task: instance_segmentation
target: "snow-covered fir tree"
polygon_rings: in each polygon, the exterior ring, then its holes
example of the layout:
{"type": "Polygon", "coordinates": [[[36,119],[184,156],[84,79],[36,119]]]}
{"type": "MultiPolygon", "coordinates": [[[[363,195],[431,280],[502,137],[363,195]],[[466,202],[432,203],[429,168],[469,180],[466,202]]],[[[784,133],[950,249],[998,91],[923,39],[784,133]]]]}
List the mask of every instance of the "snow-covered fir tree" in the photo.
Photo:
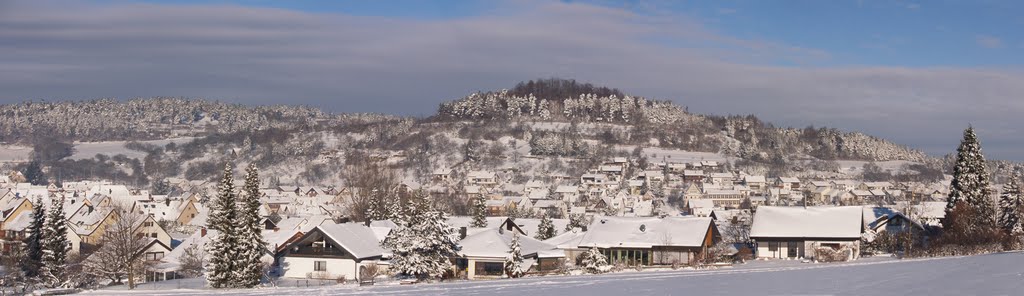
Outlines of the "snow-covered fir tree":
{"type": "Polygon", "coordinates": [[[568,232],[578,228],[584,231],[587,227],[584,214],[569,214],[569,220],[564,231],[568,232]]]}
{"type": "Polygon", "coordinates": [[[486,212],[487,210],[485,197],[481,194],[480,194],[473,198],[473,219],[470,225],[472,227],[487,227],[486,212]]]}
{"type": "Polygon", "coordinates": [[[37,277],[42,263],[43,253],[43,244],[45,227],[46,211],[41,198],[37,198],[31,216],[32,220],[27,228],[28,236],[25,241],[26,255],[26,260],[22,262],[22,268],[25,275],[30,278],[37,277]]]}
{"type": "Polygon", "coordinates": [[[54,198],[51,206],[46,216],[45,229],[43,233],[42,248],[43,253],[40,270],[40,279],[46,284],[51,287],[63,286],[68,276],[65,272],[67,258],[70,247],[70,243],[67,236],[67,226],[63,211],[63,198],[54,198]]]}
{"type": "Polygon", "coordinates": [[[236,259],[241,251],[234,223],[238,216],[238,211],[236,203],[236,195],[232,170],[233,166],[229,163],[224,167],[223,177],[218,188],[218,194],[213,203],[206,227],[217,231],[217,234],[207,246],[207,252],[210,256],[207,268],[207,281],[212,288],[226,288],[233,287],[236,283],[234,273],[239,268],[236,259]]]}
{"type": "Polygon", "coordinates": [[[250,164],[246,170],[245,182],[243,188],[243,195],[236,226],[240,255],[236,263],[235,274],[235,284],[239,287],[251,288],[259,285],[263,272],[263,264],[261,260],[266,246],[262,233],[259,210],[260,206],[259,174],[255,164],[250,164]]]}
{"type": "Polygon", "coordinates": [[[995,208],[990,194],[989,183],[989,176],[985,160],[980,143],[972,127],[968,127],[964,132],[963,139],[958,147],[951,188],[948,198],[946,210],[947,216],[959,203],[963,203],[973,208],[977,215],[970,224],[979,227],[990,227],[995,226],[995,208]]]}
{"type": "Polygon", "coordinates": [[[387,246],[393,250],[392,268],[395,273],[414,276],[420,279],[438,278],[451,268],[449,259],[456,254],[457,244],[454,228],[447,224],[444,213],[434,209],[421,197],[408,202],[407,209],[407,216],[389,236],[387,246]]]}
{"type": "Polygon", "coordinates": [[[546,240],[553,237],[557,235],[554,225],[552,221],[545,212],[543,213],[541,219],[535,238],[539,240],[546,240]]]}
{"type": "Polygon", "coordinates": [[[1012,235],[1021,234],[1024,230],[1021,224],[1021,213],[1022,201],[1021,192],[1019,186],[1019,181],[1015,175],[1007,184],[1004,184],[1002,192],[1000,196],[1000,214],[999,225],[1005,233],[1012,235]]]}
{"type": "Polygon", "coordinates": [[[401,219],[402,211],[402,206],[400,197],[394,194],[389,194],[385,196],[387,197],[385,206],[386,212],[384,216],[389,220],[393,221],[401,219]]]}
{"type": "Polygon", "coordinates": [[[590,248],[587,252],[580,255],[583,257],[580,263],[581,267],[588,273],[598,273],[602,272],[602,268],[608,264],[607,259],[597,248],[590,248]]]}
{"type": "Polygon", "coordinates": [[[504,262],[504,271],[506,275],[511,278],[517,278],[522,276],[523,272],[521,267],[523,263],[523,258],[521,252],[521,248],[519,240],[518,232],[512,230],[513,236],[509,247],[509,251],[504,262]]]}
{"type": "Polygon", "coordinates": [[[376,194],[376,192],[372,192],[367,196],[368,200],[368,206],[365,215],[366,219],[372,221],[379,220],[383,220],[388,218],[386,201],[384,199],[380,194],[376,194]]]}

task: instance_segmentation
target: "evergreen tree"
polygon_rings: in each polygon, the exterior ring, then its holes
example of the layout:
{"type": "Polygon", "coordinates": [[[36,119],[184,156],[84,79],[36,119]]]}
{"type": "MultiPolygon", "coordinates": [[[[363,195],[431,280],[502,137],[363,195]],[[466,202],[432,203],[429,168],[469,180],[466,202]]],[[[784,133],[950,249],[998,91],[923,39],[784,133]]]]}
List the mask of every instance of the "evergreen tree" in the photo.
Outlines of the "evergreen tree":
{"type": "Polygon", "coordinates": [[[407,206],[407,216],[389,236],[387,246],[393,250],[392,268],[396,273],[414,276],[420,279],[437,278],[441,276],[450,269],[449,259],[456,255],[457,243],[454,228],[447,224],[444,213],[431,208],[429,204],[420,197],[409,202],[407,206]]]}
{"type": "Polygon", "coordinates": [[[388,194],[385,206],[386,212],[384,216],[393,222],[401,218],[402,212],[401,198],[397,195],[393,194],[388,194]]]}
{"type": "Polygon", "coordinates": [[[41,198],[37,198],[31,216],[32,220],[27,229],[29,235],[25,241],[26,247],[26,260],[22,263],[22,268],[26,276],[31,278],[39,276],[39,270],[42,264],[44,232],[46,227],[45,223],[46,215],[46,211],[41,198]]]}
{"type": "Polygon", "coordinates": [[[373,189],[367,197],[369,199],[368,204],[367,211],[365,215],[368,221],[383,220],[388,218],[386,201],[383,198],[383,196],[377,193],[377,189],[373,189]]]}
{"type": "Polygon", "coordinates": [[[207,227],[218,232],[207,247],[207,253],[211,255],[207,269],[207,282],[214,288],[229,288],[234,286],[234,272],[239,269],[235,259],[240,252],[237,234],[234,225],[235,221],[238,217],[235,188],[233,182],[232,166],[229,162],[224,169],[223,177],[219,185],[217,197],[214,201],[207,223],[207,227]]]}
{"type": "Polygon", "coordinates": [[[539,240],[546,240],[553,237],[557,235],[555,228],[552,221],[545,212],[542,216],[535,238],[539,240]]]}
{"type": "Polygon", "coordinates": [[[519,240],[518,232],[512,230],[513,236],[509,247],[510,249],[504,263],[504,271],[507,276],[511,278],[517,278],[522,276],[523,274],[521,267],[523,263],[523,258],[521,252],[521,248],[519,240]]]}
{"type": "Polygon", "coordinates": [[[242,206],[239,210],[236,227],[240,256],[235,269],[235,284],[239,287],[249,288],[257,286],[260,282],[263,272],[263,264],[261,259],[266,249],[266,244],[262,235],[261,218],[259,214],[260,202],[260,195],[258,170],[254,164],[250,164],[246,171],[245,182],[243,188],[244,196],[242,202],[242,206]]]}
{"type": "Polygon", "coordinates": [[[33,160],[23,169],[22,173],[26,180],[26,182],[30,183],[33,185],[47,185],[47,179],[38,160],[33,160]]]}
{"type": "Polygon", "coordinates": [[[506,207],[506,215],[509,219],[513,221],[517,218],[519,218],[523,215],[520,209],[517,204],[513,203],[506,207]]]}
{"type": "Polygon", "coordinates": [[[1021,208],[1024,203],[1022,203],[1021,191],[1018,185],[1018,180],[1015,175],[1007,184],[1004,184],[1000,200],[1000,214],[999,225],[1005,233],[1012,235],[1024,232],[1021,223],[1021,208]]]}
{"type": "Polygon", "coordinates": [[[472,227],[477,227],[481,228],[483,227],[487,227],[486,212],[487,210],[486,205],[486,201],[485,197],[481,194],[473,198],[473,219],[470,225],[472,227]]]}
{"type": "MultiPolygon", "coordinates": [[[[972,126],[965,130],[963,138],[959,147],[953,174],[950,193],[948,197],[946,211],[947,216],[960,202],[972,207],[976,215],[969,224],[976,227],[990,227],[995,226],[995,211],[989,187],[989,176],[985,159],[982,153],[981,146],[972,126]]],[[[946,230],[952,225],[943,225],[946,230]]]]}
{"type": "Polygon", "coordinates": [[[590,273],[598,273],[602,272],[602,267],[608,264],[607,259],[597,248],[590,248],[587,252],[580,255],[581,257],[580,264],[584,270],[590,273]]]}
{"type": "Polygon", "coordinates": [[[63,198],[58,199],[54,198],[50,209],[47,214],[47,218],[45,222],[45,230],[43,233],[42,247],[43,252],[42,261],[42,265],[40,269],[40,277],[48,286],[53,287],[61,286],[65,283],[67,276],[65,272],[68,253],[70,249],[70,243],[67,236],[67,226],[63,211],[63,198]]]}
{"type": "Polygon", "coordinates": [[[170,183],[168,180],[164,179],[163,180],[156,182],[153,186],[152,193],[156,195],[166,195],[170,193],[171,189],[170,183]]]}
{"type": "Polygon", "coordinates": [[[565,232],[573,231],[575,228],[579,228],[585,231],[587,226],[585,216],[582,214],[569,214],[569,222],[566,226],[565,232]]]}

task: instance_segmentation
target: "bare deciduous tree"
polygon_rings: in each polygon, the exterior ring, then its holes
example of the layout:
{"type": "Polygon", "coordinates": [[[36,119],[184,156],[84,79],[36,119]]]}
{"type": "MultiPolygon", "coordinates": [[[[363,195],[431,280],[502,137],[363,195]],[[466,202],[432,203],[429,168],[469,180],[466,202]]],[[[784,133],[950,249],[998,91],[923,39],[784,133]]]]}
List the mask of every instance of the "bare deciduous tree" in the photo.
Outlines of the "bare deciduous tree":
{"type": "Polygon", "coordinates": [[[123,279],[127,279],[127,284],[130,289],[134,289],[136,285],[135,279],[144,275],[148,265],[154,262],[148,262],[141,253],[150,240],[135,232],[147,216],[130,210],[123,206],[118,206],[112,211],[115,211],[114,220],[105,230],[101,239],[100,246],[85,262],[87,272],[99,277],[107,278],[119,284],[123,279]]]}

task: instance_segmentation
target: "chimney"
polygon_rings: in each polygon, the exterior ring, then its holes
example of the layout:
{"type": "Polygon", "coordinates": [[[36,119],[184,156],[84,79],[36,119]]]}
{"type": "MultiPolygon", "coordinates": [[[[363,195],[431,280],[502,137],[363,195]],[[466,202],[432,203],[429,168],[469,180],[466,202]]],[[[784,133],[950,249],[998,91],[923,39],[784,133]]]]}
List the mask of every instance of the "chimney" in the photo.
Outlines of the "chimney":
{"type": "Polygon", "coordinates": [[[459,234],[460,240],[465,238],[467,235],[467,227],[460,227],[459,232],[459,234]]]}
{"type": "Polygon", "coordinates": [[[205,237],[207,234],[207,228],[205,227],[201,227],[201,237],[205,237]]]}

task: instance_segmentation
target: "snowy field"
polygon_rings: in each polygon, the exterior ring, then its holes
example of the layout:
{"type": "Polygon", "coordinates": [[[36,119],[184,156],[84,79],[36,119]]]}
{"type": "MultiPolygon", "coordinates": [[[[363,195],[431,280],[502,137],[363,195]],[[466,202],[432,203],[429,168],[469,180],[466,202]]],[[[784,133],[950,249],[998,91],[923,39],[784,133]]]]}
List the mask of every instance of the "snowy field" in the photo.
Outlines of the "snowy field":
{"type": "Polygon", "coordinates": [[[512,295],[691,295],[1021,295],[1024,290],[1024,253],[1002,253],[982,256],[897,260],[886,258],[869,258],[850,263],[822,264],[803,263],[796,261],[756,261],[731,268],[649,272],[629,272],[592,276],[558,276],[536,277],[514,280],[468,281],[403,286],[395,285],[360,287],[352,285],[301,288],[289,287],[223,291],[182,289],[159,291],[152,290],[120,291],[101,290],[88,293],[94,295],[394,295],[512,295]]]}
{"type": "MultiPolygon", "coordinates": [[[[119,154],[123,154],[130,158],[136,158],[141,159],[146,156],[145,152],[129,149],[124,146],[128,141],[106,141],[104,142],[77,142],[74,144],[75,152],[68,158],[76,160],[92,158],[99,154],[104,154],[109,156],[113,156],[119,154]]],[[[184,137],[178,138],[144,141],[139,141],[140,143],[157,145],[162,147],[169,143],[174,142],[178,144],[182,144],[190,141],[194,139],[193,137],[184,137]]]]}
{"type": "MultiPolygon", "coordinates": [[[[841,172],[851,175],[861,174],[863,171],[863,166],[870,162],[864,161],[838,160],[837,163],[840,167],[841,172]]],[[[886,161],[874,162],[883,170],[893,172],[900,172],[904,166],[912,164],[920,164],[916,162],[898,160],[896,161],[886,161]]]]}
{"type": "MultiPolygon", "coordinates": [[[[75,142],[74,147],[75,151],[68,159],[78,160],[92,158],[99,154],[104,154],[109,156],[113,156],[119,154],[123,154],[130,158],[136,158],[141,159],[146,156],[144,152],[129,149],[124,146],[128,141],[106,141],[104,142],[75,142]]],[[[21,162],[28,161],[31,155],[32,147],[12,145],[4,145],[0,147],[0,162],[21,162]]],[[[169,143],[174,142],[180,144],[186,143],[194,139],[193,137],[176,138],[144,141],[138,141],[141,143],[163,146],[169,143]]]]}

